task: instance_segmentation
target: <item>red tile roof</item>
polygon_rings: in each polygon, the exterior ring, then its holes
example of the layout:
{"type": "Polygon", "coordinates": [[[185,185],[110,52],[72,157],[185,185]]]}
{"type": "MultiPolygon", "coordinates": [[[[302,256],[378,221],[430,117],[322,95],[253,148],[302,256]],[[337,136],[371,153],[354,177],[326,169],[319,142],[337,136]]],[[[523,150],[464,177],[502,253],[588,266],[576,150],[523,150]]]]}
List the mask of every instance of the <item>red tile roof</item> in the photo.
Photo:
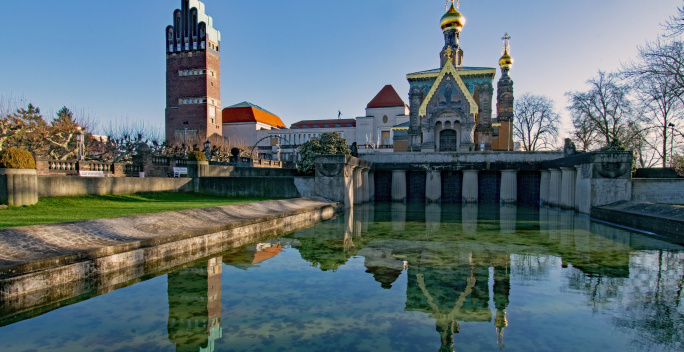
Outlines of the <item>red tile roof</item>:
{"type": "Polygon", "coordinates": [[[349,127],[346,125],[351,125],[351,127],[356,127],[356,119],[329,119],[327,120],[305,120],[292,124],[291,128],[295,128],[299,129],[306,128],[323,128],[327,125],[328,128],[335,128],[337,125],[341,127],[349,127]]]}
{"type": "Polygon", "coordinates": [[[286,127],[282,120],[277,116],[256,105],[247,102],[243,102],[223,109],[222,116],[223,123],[242,122],[260,122],[275,127],[282,128],[286,127]]]}
{"type": "Polygon", "coordinates": [[[367,108],[395,107],[400,106],[406,106],[406,105],[392,85],[385,85],[381,90],[371,101],[367,106],[367,108]]]}

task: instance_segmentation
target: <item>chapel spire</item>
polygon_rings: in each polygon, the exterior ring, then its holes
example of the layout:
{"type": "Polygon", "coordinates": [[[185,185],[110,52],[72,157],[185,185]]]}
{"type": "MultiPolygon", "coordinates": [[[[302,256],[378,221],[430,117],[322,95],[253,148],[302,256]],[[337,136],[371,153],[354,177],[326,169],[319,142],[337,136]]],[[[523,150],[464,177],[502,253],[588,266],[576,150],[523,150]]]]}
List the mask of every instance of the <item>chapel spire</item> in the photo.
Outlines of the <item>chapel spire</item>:
{"type": "Polygon", "coordinates": [[[456,5],[454,5],[454,0],[450,0],[450,4],[447,3],[448,7],[447,12],[442,17],[440,21],[440,26],[444,33],[445,45],[440,54],[440,68],[449,60],[454,66],[458,67],[462,66],[463,52],[459,45],[460,33],[466,22],[466,18],[457,10],[460,6],[460,1],[456,0],[456,5]]]}

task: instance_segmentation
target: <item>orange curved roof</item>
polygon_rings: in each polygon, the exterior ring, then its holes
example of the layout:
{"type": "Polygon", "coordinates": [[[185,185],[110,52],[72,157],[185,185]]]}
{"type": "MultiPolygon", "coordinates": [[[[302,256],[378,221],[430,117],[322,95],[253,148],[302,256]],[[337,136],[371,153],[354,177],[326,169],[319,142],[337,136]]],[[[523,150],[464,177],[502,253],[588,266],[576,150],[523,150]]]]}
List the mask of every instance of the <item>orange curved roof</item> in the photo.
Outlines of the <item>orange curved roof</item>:
{"type": "Polygon", "coordinates": [[[278,128],[285,128],[286,126],[278,116],[256,105],[247,102],[244,102],[222,109],[222,122],[225,123],[252,122],[260,122],[278,128]]]}

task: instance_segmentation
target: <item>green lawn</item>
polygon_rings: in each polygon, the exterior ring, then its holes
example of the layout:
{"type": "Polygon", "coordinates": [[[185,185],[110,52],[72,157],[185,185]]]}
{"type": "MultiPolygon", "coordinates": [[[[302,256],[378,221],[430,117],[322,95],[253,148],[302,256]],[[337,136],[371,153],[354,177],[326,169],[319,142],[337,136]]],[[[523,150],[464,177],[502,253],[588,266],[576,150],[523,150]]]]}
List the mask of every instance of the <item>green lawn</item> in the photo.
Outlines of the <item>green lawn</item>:
{"type": "Polygon", "coordinates": [[[42,198],[36,205],[21,207],[10,207],[0,210],[0,228],[62,222],[74,221],[149,213],[218,206],[269,200],[265,198],[227,198],[191,193],[136,193],[138,194],[96,196],[96,195],[66,197],[42,198]]]}

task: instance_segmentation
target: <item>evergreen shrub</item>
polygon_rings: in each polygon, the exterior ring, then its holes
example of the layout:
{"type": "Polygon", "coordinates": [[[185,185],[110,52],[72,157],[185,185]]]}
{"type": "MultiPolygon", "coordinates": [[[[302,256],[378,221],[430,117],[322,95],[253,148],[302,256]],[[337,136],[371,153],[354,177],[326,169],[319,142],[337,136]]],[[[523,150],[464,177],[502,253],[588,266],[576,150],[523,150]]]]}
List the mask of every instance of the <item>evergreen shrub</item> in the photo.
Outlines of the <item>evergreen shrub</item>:
{"type": "Polygon", "coordinates": [[[188,161],[207,161],[206,155],[203,152],[199,151],[194,151],[188,154],[188,161]]]}
{"type": "Polygon", "coordinates": [[[20,149],[11,147],[0,151],[0,168],[28,169],[36,169],[36,165],[35,160],[30,152],[20,149]]]}

